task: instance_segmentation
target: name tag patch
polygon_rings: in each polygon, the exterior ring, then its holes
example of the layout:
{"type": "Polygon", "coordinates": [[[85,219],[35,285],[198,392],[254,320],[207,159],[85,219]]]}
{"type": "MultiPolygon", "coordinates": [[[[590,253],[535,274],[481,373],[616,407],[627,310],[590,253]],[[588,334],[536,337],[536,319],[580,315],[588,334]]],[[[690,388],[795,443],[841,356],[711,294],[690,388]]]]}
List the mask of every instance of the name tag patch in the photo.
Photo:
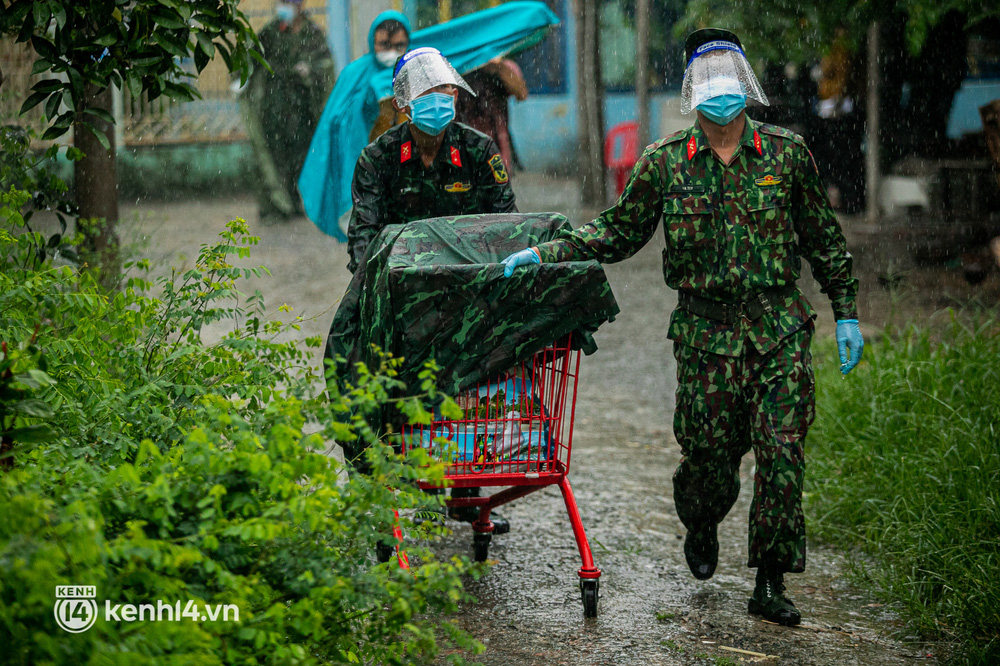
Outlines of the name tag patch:
{"type": "Polygon", "coordinates": [[[706,192],[706,187],[702,185],[687,185],[682,184],[678,185],[672,185],[669,189],[669,193],[702,194],[706,192]]]}

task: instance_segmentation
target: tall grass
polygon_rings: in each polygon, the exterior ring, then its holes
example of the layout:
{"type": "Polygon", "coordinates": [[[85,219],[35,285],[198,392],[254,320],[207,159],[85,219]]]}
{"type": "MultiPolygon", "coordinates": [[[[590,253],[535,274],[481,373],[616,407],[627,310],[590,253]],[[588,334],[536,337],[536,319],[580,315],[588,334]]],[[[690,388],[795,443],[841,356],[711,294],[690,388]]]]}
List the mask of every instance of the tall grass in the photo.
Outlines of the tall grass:
{"type": "Polygon", "coordinates": [[[863,572],[884,597],[900,602],[910,620],[926,635],[957,641],[956,660],[972,663],[1000,663],[1000,320],[994,317],[964,324],[949,312],[939,321],[908,329],[893,339],[876,340],[865,349],[865,361],[847,379],[841,379],[834,347],[819,345],[816,350],[817,418],[809,438],[806,501],[813,534],[824,540],[849,541],[872,557],[863,572]]]}

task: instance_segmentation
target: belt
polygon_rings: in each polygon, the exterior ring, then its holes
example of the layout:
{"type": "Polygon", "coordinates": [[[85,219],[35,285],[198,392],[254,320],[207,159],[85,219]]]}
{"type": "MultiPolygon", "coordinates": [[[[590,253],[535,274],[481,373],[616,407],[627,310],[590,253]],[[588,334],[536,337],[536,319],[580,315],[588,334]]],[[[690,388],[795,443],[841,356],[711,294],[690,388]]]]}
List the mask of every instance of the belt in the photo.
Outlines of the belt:
{"type": "Polygon", "coordinates": [[[702,297],[688,291],[679,291],[679,306],[691,313],[730,324],[735,324],[741,317],[751,321],[758,319],[765,314],[773,312],[773,304],[779,302],[796,291],[796,286],[794,284],[779,287],[766,289],[741,302],[731,303],[702,297]]]}

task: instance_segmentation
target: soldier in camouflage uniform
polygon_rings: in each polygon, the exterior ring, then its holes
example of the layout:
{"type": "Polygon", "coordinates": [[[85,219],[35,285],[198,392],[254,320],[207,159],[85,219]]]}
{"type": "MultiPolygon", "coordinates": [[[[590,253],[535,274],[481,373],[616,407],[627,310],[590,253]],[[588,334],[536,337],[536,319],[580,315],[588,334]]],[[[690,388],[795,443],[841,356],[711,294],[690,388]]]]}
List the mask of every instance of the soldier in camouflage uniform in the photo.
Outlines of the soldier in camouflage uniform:
{"type": "MultiPolygon", "coordinates": [[[[372,239],[386,225],[436,217],[466,214],[516,212],[515,199],[500,152],[493,140],[468,126],[454,122],[454,102],[460,86],[472,94],[461,77],[436,50],[427,48],[410,51],[399,61],[394,79],[395,103],[400,110],[410,109],[407,114],[412,120],[392,127],[364,149],[357,163],[352,186],[353,207],[348,233],[350,272],[356,272],[372,239]],[[425,69],[429,62],[431,68],[450,69],[448,79],[456,81],[417,91],[400,89],[410,69],[425,69]],[[437,96],[434,109],[424,112],[424,100],[437,96]]],[[[425,79],[421,70],[416,78],[425,79]]]]}
{"type": "MultiPolygon", "coordinates": [[[[393,80],[394,104],[411,120],[389,129],[363,150],[356,165],[352,189],[353,208],[348,229],[349,270],[353,273],[365,265],[367,249],[376,236],[385,226],[423,219],[463,214],[516,212],[515,199],[500,152],[493,140],[470,127],[453,122],[459,86],[474,95],[468,85],[436,48],[425,47],[408,52],[396,63],[393,80]]],[[[452,509],[452,517],[468,522],[478,520],[478,511],[474,506],[452,509]]],[[[509,522],[498,514],[491,514],[495,534],[509,532],[509,522]]],[[[480,488],[453,489],[452,497],[479,497],[480,488]]]]}
{"type": "Polygon", "coordinates": [[[857,282],[851,275],[852,260],[811,155],[801,137],[783,128],[757,123],[744,114],[746,96],[767,103],[734,33],[708,28],[691,34],[686,45],[688,65],[682,92],[682,111],[698,110],[698,122],[647,147],[616,206],[582,228],[504,259],[506,275],[522,264],[596,258],[602,262],[620,261],[634,254],[651,239],[662,215],[665,243],[663,267],[666,284],[679,292],[679,307],[672,313],[668,335],[674,342],[678,381],[674,433],[684,455],[674,477],[674,497],[679,517],[686,526],[685,556],[696,579],[712,577],[719,557],[716,527],[738,498],[740,459],[752,449],[757,460],[749,529],[749,567],[758,569],[755,588],[748,610],[783,625],[799,624],[801,614],[784,595],[783,573],[804,571],[806,546],[801,500],[804,469],[803,442],[814,415],[814,388],[809,347],[816,314],[796,285],[803,256],[833,305],[844,375],[858,363],[863,346],[855,305],[857,282]]]}

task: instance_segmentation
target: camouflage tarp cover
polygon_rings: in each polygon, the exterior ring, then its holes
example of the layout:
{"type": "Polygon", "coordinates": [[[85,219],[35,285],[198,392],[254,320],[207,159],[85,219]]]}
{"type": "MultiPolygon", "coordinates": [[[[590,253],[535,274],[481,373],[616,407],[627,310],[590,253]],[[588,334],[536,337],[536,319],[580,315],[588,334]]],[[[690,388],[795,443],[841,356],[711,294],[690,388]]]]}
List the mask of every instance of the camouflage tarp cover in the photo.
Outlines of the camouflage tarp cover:
{"type": "Polygon", "coordinates": [[[444,217],[385,227],[374,240],[338,308],[328,337],[327,356],[343,356],[348,366],[338,368],[338,379],[351,381],[350,370],[358,360],[373,366],[371,344],[404,359],[399,379],[416,388],[416,375],[428,359],[437,360],[439,387],[454,394],[486,377],[503,371],[572,331],[574,346],[589,354],[597,349],[592,335],[603,322],[612,320],[619,310],[601,265],[594,261],[545,264],[518,270],[513,277],[505,279],[500,261],[511,253],[556,237],[558,230],[571,228],[564,216],[554,213],[530,214],[487,214],[444,217]]]}

